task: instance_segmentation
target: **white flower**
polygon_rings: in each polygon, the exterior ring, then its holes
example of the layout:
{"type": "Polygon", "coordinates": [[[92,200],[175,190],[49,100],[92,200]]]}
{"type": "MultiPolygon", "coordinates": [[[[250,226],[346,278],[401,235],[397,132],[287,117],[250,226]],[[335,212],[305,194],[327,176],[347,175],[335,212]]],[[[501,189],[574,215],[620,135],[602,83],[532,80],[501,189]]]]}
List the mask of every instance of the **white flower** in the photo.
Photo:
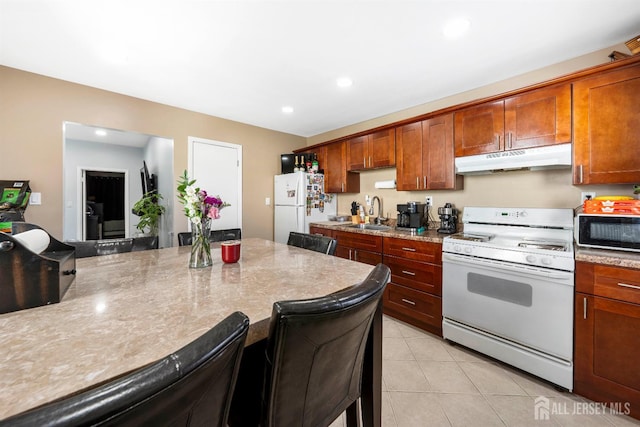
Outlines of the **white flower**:
{"type": "Polygon", "coordinates": [[[197,224],[201,222],[200,218],[194,216],[190,218],[192,223],[195,224],[197,224]]]}
{"type": "Polygon", "coordinates": [[[186,194],[189,196],[194,196],[196,194],[196,190],[195,187],[191,186],[187,186],[185,189],[186,194]]]}

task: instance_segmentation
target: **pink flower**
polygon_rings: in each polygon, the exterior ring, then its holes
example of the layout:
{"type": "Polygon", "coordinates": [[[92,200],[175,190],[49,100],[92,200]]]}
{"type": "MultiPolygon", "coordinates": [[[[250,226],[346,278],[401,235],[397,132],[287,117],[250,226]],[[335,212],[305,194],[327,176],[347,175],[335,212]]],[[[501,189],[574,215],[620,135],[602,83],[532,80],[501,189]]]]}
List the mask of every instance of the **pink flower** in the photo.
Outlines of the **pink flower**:
{"type": "Polygon", "coordinates": [[[220,217],[220,212],[219,214],[220,209],[219,208],[214,206],[210,208],[206,216],[212,219],[219,219],[220,217]]]}

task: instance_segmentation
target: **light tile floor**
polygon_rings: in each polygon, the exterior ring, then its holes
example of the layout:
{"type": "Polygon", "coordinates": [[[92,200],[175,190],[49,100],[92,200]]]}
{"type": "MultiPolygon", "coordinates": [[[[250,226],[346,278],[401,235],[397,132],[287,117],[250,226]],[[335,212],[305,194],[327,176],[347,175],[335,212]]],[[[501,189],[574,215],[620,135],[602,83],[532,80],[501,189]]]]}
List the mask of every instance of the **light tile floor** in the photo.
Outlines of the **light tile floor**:
{"type": "MultiPolygon", "coordinates": [[[[385,315],[383,321],[383,348],[382,427],[479,426],[640,426],[640,421],[627,416],[602,413],[602,408],[579,396],[558,390],[553,386],[535,377],[463,347],[451,344],[438,337],[385,315]],[[540,396],[548,398],[548,406],[551,412],[548,421],[534,418],[534,400],[540,396]],[[589,416],[579,412],[591,411],[589,416]]],[[[343,415],[331,427],[345,426],[343,415]]]]}

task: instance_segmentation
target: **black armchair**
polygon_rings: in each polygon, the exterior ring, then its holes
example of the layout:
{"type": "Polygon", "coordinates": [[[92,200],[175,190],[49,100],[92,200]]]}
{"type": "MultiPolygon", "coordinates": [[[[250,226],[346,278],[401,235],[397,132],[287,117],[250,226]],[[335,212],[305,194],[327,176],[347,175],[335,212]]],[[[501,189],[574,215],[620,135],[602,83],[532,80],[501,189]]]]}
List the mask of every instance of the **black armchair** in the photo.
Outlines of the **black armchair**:
{"type": "MultiPolygon", "coordinates": [[[[210,242],[215,242],[231,240],[241,240],[241,228],[233,228],[235,229],[215,230],[211,230],[210,239],[209,237],[210,242]]],[[[192,245],[192,236],[190,232],[182,232],[178,234],[178,242],[179,246],[192,245]]]]}
{"type": "Polygon", "coordinates": [[[44,425],[53,426],[102,425],[132,426],[149,425],[191,425],[226,426],[230,403],[249,326],[248,317],[236,311],[203,335],[174,353],[144,368],[79,394],[41,406],[37,408],[0,421],[0,426],[27,427],[44,425]]]}
{"type": "Polygon", "coordinates": [[[323,253],[334,256],[337,244],[337,240],[326,236],[311,234],[296,232],[290,232],[287,244],[290,245],[323,253]]]}
{"type": "Polygon", "coordinates": [[[273,307],[266,353],[266,369],[263,399],[262,426],[287,426],[294,425],[327,426],[346,410],[348,426],[357,424],[358,418],[357,403],[362,391],[362,378],[365,349],[372,321],[386,285],[390,279],[390,269],[379,263],[362,283],[321,298],[306,300],[276,302],[273,307]]]}

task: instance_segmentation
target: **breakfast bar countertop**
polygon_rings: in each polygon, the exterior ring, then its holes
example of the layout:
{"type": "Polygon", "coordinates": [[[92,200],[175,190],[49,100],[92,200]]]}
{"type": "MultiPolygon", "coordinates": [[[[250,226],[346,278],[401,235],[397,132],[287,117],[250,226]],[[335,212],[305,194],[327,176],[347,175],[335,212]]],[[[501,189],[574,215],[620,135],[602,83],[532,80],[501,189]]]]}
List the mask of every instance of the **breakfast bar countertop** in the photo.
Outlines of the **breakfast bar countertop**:
{"type": "Polygon", "coordinates": [[[267,240],[250,238],[242,240],[241,259],[237,264],[223,264],[220,255],[220,243],[212,244],[213,266],[201,269],[188,269],[190,247],[186,246],[78,259],[76,263],[76,279],[60,303],[0,315],[0,368],[3,373],[0,379],[0,419],[98,384],[160,359],[194,340],[234,311],[243,311],[251,321],[247,345],[267,337],[273,301],[324,296],[362,281],[371,270],[371,266],[267,240]]]}

